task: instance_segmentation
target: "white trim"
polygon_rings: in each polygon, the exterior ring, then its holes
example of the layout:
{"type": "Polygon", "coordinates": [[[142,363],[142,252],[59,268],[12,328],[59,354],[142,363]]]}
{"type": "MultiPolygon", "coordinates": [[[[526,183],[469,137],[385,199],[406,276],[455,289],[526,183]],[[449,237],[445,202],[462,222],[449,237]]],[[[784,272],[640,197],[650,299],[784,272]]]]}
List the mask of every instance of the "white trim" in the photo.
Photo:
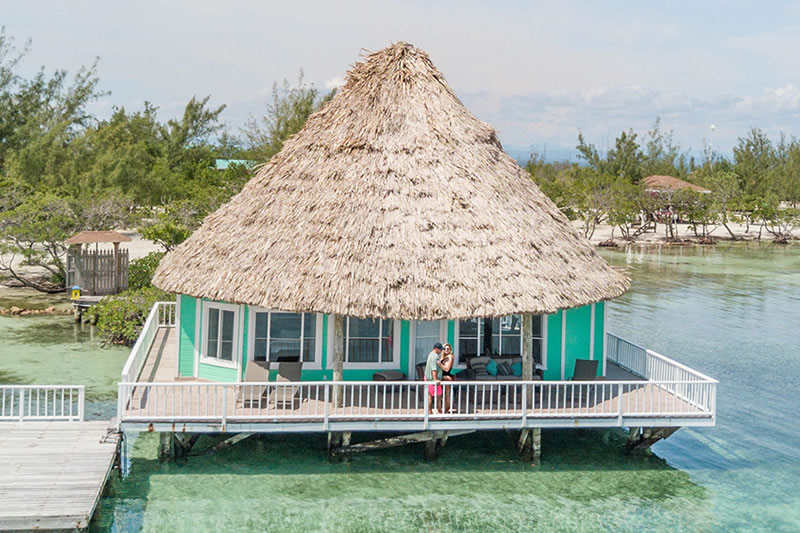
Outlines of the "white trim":
{"type": "Polygon", "coordinates": [[[566,345],[565,347],[566,337],[566,316],[567,310],[562,308],[561,342],[561,367],[560,378],[562,381],[565,380],[566,350],[566,345]]]}
{"type": "MultiPolygon", "coordinates": [[[[392,342],[392,362],[364,362],[352,363],[347,361],[349,352],[349,319],[359,317],[353,317],[345,316],[344,355],[343,369],[402,369],[402,363],[400,360],[401,320],[393,319],[392,342]]],[[[382,330],[382,325],[379,325],[379,335],[382,330]]]]}
{"type": "Polygon", "coordinates": [[[177,293],[176,298],[175,321],[175,347],[176,345],[175,354],[175,376],[176,378],[180,376],[180,355],[181,333],[181,324],[180,320],[181,314],[181,295],[177,293]]]}
{"type": "MultiPolygon", "coordinates": [[[[321,361],[322,347],[322,313],[307,313],[315,315],[314,361],[311,362],[303,361],[301,355],[302,370],[318,370],[322,369],[321,361]]],[[[255,322],[257,313],[284,313],[283,311],[271,310],[257,306],[249,306],[248,329],[248,339],[246,355],[246,361],[254,361],[255,331],[255,322]]],[[[271,320],[267,320],[267,335],[268,343],[271,338],[271,320]]],[[[304,333],[304,324],[301,324],[301,334],[304,333]]],[[[301,347],[303,346],[301,337],[301,347]]]]}
{"type": "MultiPolygon", "coordinates": [[[[418,320],[409,320],[409,342],[408,367],[408,376],[415,380],[416,353],[415,352],[417,336],[417,324],[418,320]]],[[[442,319],[437,321],[439,322],[439,338],[438,342],[445,344],[447,341],[447,336],[448,320],[442,319]]],[[[457,358],[455,354],[456,348],[454,345],[453,349],[454,355],[457,358]]],[[[454,368],[459,366],[454,364],[454,368]]]]}
{"type": "Polygon", "coordinates": [[[539,366],[540,370],[547,370],[547,352],[548,338],[547,329],[548,319],[548,315],[542,315],[542,343],[541,362],[539,366]]]}
{"type": "Polygon", "coordinates": [[[603,303],[603,317],[602,340],[603,344],[602,351],[602,361],[603,365],[602,370],[604,370],[602,374],[605,378],[607,369],[607,308],[608,306],[606,300],[603,303]]]}
{"type": "MultiPolygon", "coordinates": [[[[240,363],[246,360],[246,347],[242,341],[241,344],[241,348],[239,351],[239,360],[240,364],[237,370],[237,382],[242,382],[243,378],[242,373],[244,365],[240,363]]],[[[240,338],[244,335],[245,329],[244,317],[245,313],[245,305],[241,304],[239,306],[240,310],[239,321],[239,332],[240,338]]]]}
{"type": "Polygon", "coordinates": [[[589,359],[594,361],[594,352],[595,330],[595,304],[592,302],[590,310],[590,331],[589,354],[589,359]]]}
{"type": "Polygon", "coordinates": [[[195,331],[193,351],[194,366],[194,370],[193,374],[196,379],[199,375],[200,344],[202,324],[202,308],[203,300],[199,298],[195,298],[196,305],[195,308],[195,331]]]}
{"type": "MultiPolygon", "coordinates": [[[[239,358],[239,346],[240,342],[239,335],[239,320],[240,306],[235,304],[210,302],[205,307],[202,314],[200,354],[200,363],[204,364],[233,369],[240,371],[239,358]],[[228,311],[234,313],[234,324],[232,354],[232,361],[227,361],[213,357],[207,357],[204,353],[206,345],[207,337],[208,316],[211,309],[217,309],[221,311],[228,311]]],[[[221,349],[221,339],[222,331],[220,327],[220,351],[221,349]]]]}
{"type": "Polygon", "coordinates": [[[335,349],[334,344],[335,314],[328,314],[328,332],[327,352],[325,355],[326,359],[326,363],[325,368],[329,370],[333,370],[333,365],[334,351],[335,349]]]}

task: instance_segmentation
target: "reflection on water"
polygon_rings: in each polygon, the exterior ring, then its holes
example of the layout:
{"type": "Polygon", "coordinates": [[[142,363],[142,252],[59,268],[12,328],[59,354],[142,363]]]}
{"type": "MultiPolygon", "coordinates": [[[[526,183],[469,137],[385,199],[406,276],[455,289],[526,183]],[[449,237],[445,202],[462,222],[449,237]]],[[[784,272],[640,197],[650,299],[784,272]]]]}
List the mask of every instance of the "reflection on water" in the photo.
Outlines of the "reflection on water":
{"type": "MultiPolygon", "coordinates": [[[[661,247],[601,252],[610,262],[630,269],[632,290],[608,306],[609,330],[672,357],[719,380],[717,427],[684,429],[654,447],[652,456],[628,457],[622,453],[624,435],[618,430],[544,431],[542,466],[534,470],[520,463],[514,451],[513,433],[489,432],[451,438],[436,464],[423,463],[421,446],[408,446],[357,456],[349,463],[331,464],[325,459],[322,435],[278,435],[254,437],[216,454],[201,454],[217,440],[205,436],[194,449],[200,453],[175,465],[156,462],[158,435],[144,433],[133,441],[131,475],[124,481],[114,479],[91,528],[100,531],[214,531],[218,530],[343,531],[474,531],[497,530],[583,531],[800,531],[800,458],[798,382],[800,371],[800,246],[738,244],[709,247],[661,247]]],[[[88,340],[88,332],[79,332],[77,345],[63,323],[60,341],[49,342],[41,324],[0,317],[0,370],[22,381],[63,381],[63,373],[70,373],[76,383],[91,383],[113,413],[113,384],[128,350],[104,350],[88,340]],[[8,327],[26,327],[28,332],[10,331],[8,327]]]]}

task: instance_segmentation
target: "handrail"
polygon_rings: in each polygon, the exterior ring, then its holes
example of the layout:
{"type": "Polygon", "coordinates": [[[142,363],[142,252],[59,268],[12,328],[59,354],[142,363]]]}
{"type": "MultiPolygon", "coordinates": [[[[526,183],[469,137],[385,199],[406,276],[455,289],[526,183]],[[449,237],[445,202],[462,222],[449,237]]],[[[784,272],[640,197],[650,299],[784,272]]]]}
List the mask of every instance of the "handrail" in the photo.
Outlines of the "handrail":
{"type": "Polygon", "coordinates": [[[41,421],[54,420],[83,421],[85,410],[85,385],[8,385],[0,384],[0,421],[41,421]]]}
{"type": "MultiPolygon", "coordinates": [[[[120,379],[124,382],[132,382],[138,379],[158,330],[163,327],[175,327],[176,321],[176,302],[156,302],[151,309],[139,335],[123,368],[120,379]]],[[[121,412],[130,400],[130,396],[118,396],[118,412],[121,412]]]]}
{"type": "MultiPolygon", "coordinates": [[[[659,353],[641,346],[615,334],[608,332],[607,336],[611,339],[622,342],[646,354],[694,375],[703,380],[718,383],[718,381],[700,372],[659,353]]],[[[617,364],[620,362],[617,358],[617,354],[609,350],[608,353],[608,359],[617,364]]],[[[646,380],[649,376],[642,375],[646,380]]],[[[629,368],[627,370],[633,370],[629,368]]]]}
{"type": "Polygon", "coordinates": [[[396,420],[417,421],[422,429],[430,428],[432,422],[475,420],[502,421],[513,424],[516,419],[523,428],[534,419],[603,419],[602,425],[608,425],[608,420],[615,420],[617,425],[624,425],[627,417],[714,419],[716,381],[678,380],[649,381],[629,380],[565,381],[461,381],[443,382],[444,394],[438,396],[434,405],[429,405],[428,383],[416,381],[381,382],[367,381],[321,381],[240,383],[199,382],[119,383],[119,397],[130,397],[130,403],[120,407],[119,422],[178,422],[195,421],[210,422],[224,426],[232,421],[271,423],[294,421],[320,422],[325,429],[331,421],[366,420],[375,422],[396,420]],[[342,391],[337,402],[333,393],[336,388],[342,391]]]}

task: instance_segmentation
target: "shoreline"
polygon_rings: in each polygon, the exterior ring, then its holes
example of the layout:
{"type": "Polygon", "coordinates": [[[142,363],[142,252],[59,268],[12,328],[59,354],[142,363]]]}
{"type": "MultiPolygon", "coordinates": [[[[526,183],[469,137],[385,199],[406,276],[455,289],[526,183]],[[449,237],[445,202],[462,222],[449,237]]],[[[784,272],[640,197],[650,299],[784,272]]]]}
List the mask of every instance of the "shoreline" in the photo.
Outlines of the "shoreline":
{"type": "MultiPolygon", "coordinates": [[[[631,245],[640,246],[662,245],[667,246],[709,246],[721,243],[767,243],[781,245],[790,245],[794,241],[800,240],[800,236],[793,234],[786,241],[776,240],[775,236],[765,231],[758,226],[751,225],[748,232],[746,226],[741,224],[728,224],[735,237],[732,237],[723,227],[718,227],[705,237],[695,235],[690,224],[681,223],[675,225],[675,239],[667,239],[664,224],[659,224],[655,231],[650,230],[632,238],[626,238],[621,235],[618,228],[605,224],[598,224],[589,240],[595,247],[619,248],[631,245]],[[761,234],[759,239],[759,229],[761,229],[761,234]]],[[[573,220],[572,226],[582,235],[582,222],[573,220]]]]}

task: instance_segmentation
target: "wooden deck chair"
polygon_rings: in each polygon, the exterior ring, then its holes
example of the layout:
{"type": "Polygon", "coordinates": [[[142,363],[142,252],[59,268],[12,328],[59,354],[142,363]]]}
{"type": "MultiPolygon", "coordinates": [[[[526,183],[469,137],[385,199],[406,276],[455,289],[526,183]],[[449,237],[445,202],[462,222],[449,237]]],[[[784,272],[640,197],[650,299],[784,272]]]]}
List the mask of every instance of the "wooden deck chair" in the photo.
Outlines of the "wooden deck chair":
{"type": "Polygon", "coordinates": [[[270,365],[269,361],[248,361],[246,367],[244,379],[244,383],[260,383],[256,386],[240,386],[238,391],[237,402],[239,405],[260,406],[261,400],[267,394],[267,386],[266,384],[269,380],[269,369],[270,365]]]}
{"type": "MultiPolygon", "coordinates": [[[[301,382],[302,366],[302,362],[281,362],[278,363],[278,372],[276,378],[277,383],[297,382],[301,382]]],[[[294,388],[294,392],[291,387],[282,387],[276,388],[273,392],[273,399],[276,405],[282,405],[280,407],[293,406],[296,400],[300,395],[300,386],[294,388]]]]}

